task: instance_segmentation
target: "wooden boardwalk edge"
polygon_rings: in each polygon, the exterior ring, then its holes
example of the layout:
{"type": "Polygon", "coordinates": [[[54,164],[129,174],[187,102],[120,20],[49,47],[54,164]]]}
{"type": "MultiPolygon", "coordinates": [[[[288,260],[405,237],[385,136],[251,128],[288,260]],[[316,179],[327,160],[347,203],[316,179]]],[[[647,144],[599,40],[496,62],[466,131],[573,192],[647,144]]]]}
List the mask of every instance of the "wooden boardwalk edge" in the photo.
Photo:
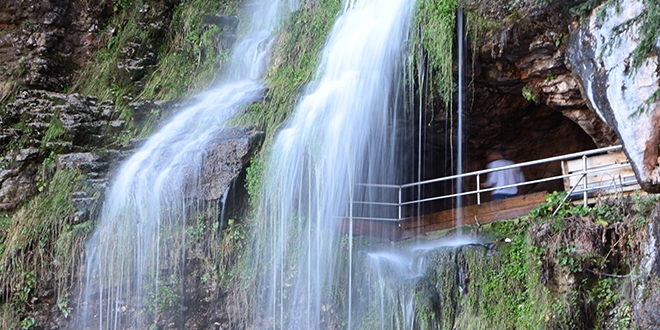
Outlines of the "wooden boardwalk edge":
{"type": "MultiPolygon", "coordinates": [[[[516,218],[525,215],[534,208],[544,203],[547,192],[540,192],[532,194],[512,197],[504,200],[485,203],[478,205],[471,205],[458,209],[452,209],[405,219],[398,222],[394,221],[381,221],[353,220],[353,236],[359,236],[367,235],[397,241],[410,238],[430,232],[452,228],[458,225],[474,225],[477,221],[482,225],[496,221],[516,218]]],[[[338,223],[340,232],[348,235],[350,223],[348,219],[344,219],[338,223]]]]}

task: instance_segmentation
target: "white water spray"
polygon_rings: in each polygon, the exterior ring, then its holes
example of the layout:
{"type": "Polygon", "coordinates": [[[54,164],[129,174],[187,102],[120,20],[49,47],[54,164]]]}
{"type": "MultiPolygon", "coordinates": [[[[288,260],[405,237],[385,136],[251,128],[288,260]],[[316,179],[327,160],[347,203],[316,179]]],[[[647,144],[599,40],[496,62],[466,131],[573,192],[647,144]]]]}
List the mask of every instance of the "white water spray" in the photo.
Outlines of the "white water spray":
{"type": "Polygon", "coordinates": [[[376,297],[370,297],[380,302],[380,324],[382,329],[415,329],[416,296],[417,292],[416,288],[425,277],[426,261],[425,257],[428,252],[443,248],[453,248],[476,243],[473,241],[462,238],[461,239],[420,242],[411,247],[402,250],[373,252],[367,254],[370,272],[374,274],[379,289],[376,297]]]}
{"type": "MultiPolygon", "coordinates": [[[[403,108],[403,87],[401,81],[410,18],[414,0],[352,0],[346,2],[344,11],[335,24],[323,51],[322,62],[308,92],[301,100],[293,119],[277,136],[267,168],[263,202],[266,224],[255,247],[261,259],[271,263],[261,281],[262,300],[257,302],[264,307],[259,318],[276,328],[299,329],[315,329],[332,326],[338,315],[346,323],[334,324],[340,327],[351,328],[351,292],[345,292],[351,281],[350,266],[340,269],[339,257],[352,252],[350,242],[343,242],[338,232],[338,222],[349,217],[349,199],[368,201],[381,198],[378,191],[355,187],[360,183],[399,183],[400,171],[396,137],[398,112],[403,108]]],[[[360,207],[356,205],[350,212],[382,217],[397,211],[376,207],[360,207]]]]}
{"type": "Polygon", "coordinates": [[[244,106],[260,98],[264,90],[261,77],[268,63],[267,56],[273,39],[272,34],[281,16],[279,12],[287,6],[278,1],[256,0],[250,6],[258,9],[252,15],[246,36],[236,45],[229,70],[221,85],[199,96],[201,101],[178,114],[123,164],[107,194],[98,228],[86,245],[86,278],[81,304],[80,329],[119,329],[128,328],[147,329],[153,322],[154,315],[148,316],[147,307],[158,311],[158,281],[165,277],[172,276],[171,272],[184,262],[185,222],[189,206],[185,196],[194,196],[199,186],[200,165],[205,153],[205,145],[220,132],[225,121],[234,115],[244,106]]]}

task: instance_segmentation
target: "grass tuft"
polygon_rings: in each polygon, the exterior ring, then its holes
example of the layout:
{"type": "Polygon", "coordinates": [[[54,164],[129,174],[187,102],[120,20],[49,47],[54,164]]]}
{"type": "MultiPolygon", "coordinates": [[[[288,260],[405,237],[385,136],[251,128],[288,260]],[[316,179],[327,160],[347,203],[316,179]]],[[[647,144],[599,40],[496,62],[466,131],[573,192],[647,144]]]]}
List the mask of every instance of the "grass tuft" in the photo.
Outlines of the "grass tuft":
{"type": "MultiPolygon", "coordinates": [[[[34,302],[32,298],[42,289],[54,285],[56,296],[68,294],[82,259],[82,246],[91,228],[91,224],[87,223],[75,225],[71,224],[76,210],[69,198],[70,193],[83,189],[84,176],[77,171],[69,170],[61,170],[56,173],[45,191],[22,208],[11,217],[11,224],[6,227],[1,243],[0,270],[0,301],[4,301],[0,313],[5,316],[0,319],[0,328],[9,329],[19,327],[15,322],[28,319],[27,311],[32,310],[34,302]]],[[[3,222],[8,223],[6,216],[3,222]]]]}

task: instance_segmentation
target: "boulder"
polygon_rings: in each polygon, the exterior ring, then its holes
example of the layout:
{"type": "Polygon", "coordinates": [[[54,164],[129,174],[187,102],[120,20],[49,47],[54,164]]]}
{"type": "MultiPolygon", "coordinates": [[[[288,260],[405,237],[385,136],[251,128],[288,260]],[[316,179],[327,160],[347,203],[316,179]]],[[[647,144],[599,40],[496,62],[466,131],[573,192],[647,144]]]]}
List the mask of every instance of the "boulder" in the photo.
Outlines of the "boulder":
{"type": "Polygon", "coordinates": [[[237,128],[225,128],[216,133],[215,138],[208,143],[206,149],[206,153],[202,161],[200,175],[200,186],[192,196],[205,200],[218,200],[226,196],[232,185],[249,163],[252,156],[263,139],[263,133],[256,131],[251,127],[239,127],[237,128]]]}
{"type": "Polygon", "coordinates": [[[660,101],[645,104],[659,87],[660,67],[658,63],[658,54],[648,57],[637,70],[631,67],[631,54],[639,43],[639,23],[633,25],[616,36],[614,30],[620,30],[621,25],[636,17],[645,10],[643,3],[636,0],[625,0],[620,6],[621,12],[614,8],[595,8],[585,25],[576,22],[572,25],[567,47],[567,63],[572,70],[590,107],[615,130],[622,143],[640,184],[647,192],[660,192],[660,169],[658,165],[658,153],[660,141],[660,101]],[[599,19],[597,13],[604,9],[606,20],[599,19]],[[612,42],[612,47],[607,46],[612,42]]]}

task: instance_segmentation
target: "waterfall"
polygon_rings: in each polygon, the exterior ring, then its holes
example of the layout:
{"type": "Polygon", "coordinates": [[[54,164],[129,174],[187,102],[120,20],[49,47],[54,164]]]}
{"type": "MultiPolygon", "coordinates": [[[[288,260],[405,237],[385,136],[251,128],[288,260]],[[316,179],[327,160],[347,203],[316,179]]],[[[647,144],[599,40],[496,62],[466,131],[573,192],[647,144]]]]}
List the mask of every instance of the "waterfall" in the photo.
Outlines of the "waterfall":
{"type": "Polygon", "coordinates": [[[476,243],[465,239],[456,239],[448,241],[432,241],[416,244],[414,246],[398,250],[371,252],[367,253],[365,258],[369,268],[370,276],[375,277],[375,292],[367,299],[378,302],[379,326],[383,329],[401,329],[434,328],[430,326],[422,327],[414,323],[417,310],[416,297],[425,281],[430,281],[426,276],[426,255],[431,251],[436,251],[446,248],[453,248],[476,243]]]}
{"type": "MultiPolygon", "coordinates": [[[[463,10],[459,7],[457,14],[457,23],[458,65],[457,107],[458,111],[457,130],[457,168],[457,175],[463,174],[463,142],[463,126],[463,111],[464,63],[464,45],[463,40],[464,36],[463,29],[463,10]]],[[[462,209],[464,197],[459,195],[463,193],[463,178],[457,178],[456,185],[456,209],[458,210],[462,209]]],[[[460,228],[462,224],[460,221],[455,225],[460,228]]]]}
{"type": "Polygon", "coordinates": [[[357,185],[365,183],[401,183],[400,147],[396,138],[397,118],[404,107],[402,80],[409,24],[414,0],[352,0],[345,3],[344,11],[337,20],[323,49],[322,60],[315,79],[299,102],[294,117],[277,135],[266,170],[262,205],[265,221],[253,247],[259,259],[265,262],[259,286],[257,319],[268,327],[294,329],[351,328],[352,316],[351,284],[350,266],[341,263],[340,259],[352,251],[352,238],[339,235],[338,222],[356,213],[378,216],[396,216],[396,210],[371,207],[349,208],[350,200],[375,200],[385,197],[382,192],[357,185]]]}
{"type": "MultiPolygon", "coordinates": [[[[273,39],[272,34],[280,19],[281,12],[286,6],[278,1],[256,0],[247,6],[257,9],[245,18],[250,22],[245,35],[236,46],[230,66],[219,87],[210,90],[199,96],[200,101],[177,115],[158,132],[146,141],[143,146],[122,165],[108,190],[98,227],[86,245],[86,276],[81,298],[80,328],[117,329],[131,328],[146,329],[154,322],[155,315],[148,316],[147,307],[157,310],[159,301],[153,297],[159,294],[159,281],[180,266],[184,263],[185,220],[189,210],[189,197],[194,195],[199,183],[200,163],[204,156],[206,144],[222,130],[223,123],[246,105],[260,98],[265,90],[260,78],[268,65],[267,56],[273,39]],[[169,273],[161,274],[167,268],[169,273]]],[[[289,0],[289,5],[294,8],[296,4],[289,0]]]]}

